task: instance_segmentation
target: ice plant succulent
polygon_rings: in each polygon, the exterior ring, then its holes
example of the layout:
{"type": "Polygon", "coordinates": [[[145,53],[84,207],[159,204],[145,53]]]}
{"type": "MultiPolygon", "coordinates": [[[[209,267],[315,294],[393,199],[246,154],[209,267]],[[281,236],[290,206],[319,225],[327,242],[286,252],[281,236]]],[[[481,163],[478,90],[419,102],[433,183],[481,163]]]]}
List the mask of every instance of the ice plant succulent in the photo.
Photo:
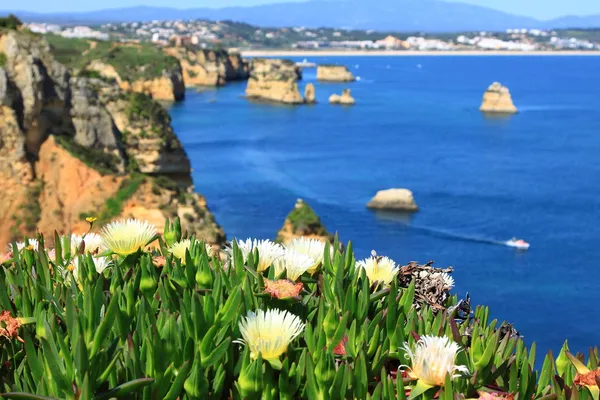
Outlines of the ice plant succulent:
{"type": "Polygon", "coordinates": [[[388,286],[395,278],[399,271],[399,268],[393,260],[387,257],[377,256],[375,252],[373,252],[371,257],[357,262],[355,267],[364,269],[371,285],[379,285],[388,286]]]}
{"type": "Polygon", "coordinates": [[[460,346],[446,337],[428,336],[422,336],[413,348],[406,342],[403,347],[407,354],[406,356],[411,362],[411,366],[407,371],[410,378],[418,380],[417,385],[411,392],[411,398],[417,396],[430,388],[437,386],[444,386],[446,377],[449,373],[451,379],[457,378],[460,374],[469,372],[466,366],[462,366],[456,365],[456,361],[457,353],[461,350],[460,346]]]}
{"type": "Polygon", "coordinates": [[[185,264],[185,260],[186,252],[187,250],[188,252],[192,245],[192,240],[190,239],[186,239],[175,243],[169,248],[169,252],[174,256],[180,260],[185,264]]]}
{"type": "Polygon", "coordinates": [[[250,357],[255,360],[260,354],[263,359],[275,364],[279,363],[280,356],[287,351],[289,344],[302,333],[304,326],[300,318],[286,311],[275,309],[263,311],[249,312],[239,323],[239,328],[243,339],[238,340],[237,342],[248,346],[250,350],[250,357]]]}
{"type": "Polygon", "coordinates": [[[264,288],[265,292],[269,294],[274,298],[280,299],[297,298],[299,297],[299,295],[303,288],[303,284],[293,282],[287,279],[281,279],[274,281],[268,279],[264,279],[264,288]]]}
{"type": "Polygon", "coordinates": [[[274,261],[275,276],[279,276],[285,271],[288,280],[295,281],[314,264],[314,260],[310,257],[304,254],[289,249],[285,249],[284,256],[274,261]]]}
{"type": "Polygon", "coordinates": [[[244,257],[244,261],[246,261],[251,253],[256,249],[258,250],[259,258],[258,264],[256,267],[258,272],[262,272],[269,268],[273,263],[276,260],[284,256],[284,248],[280,245],[269,240],[260,240],[247,238],[247,240],[238,242],[238,246],[244,257]]]}
{"type": "Polygon", "coordinates": [[[71,234],[71,254],[76,255],[83,241],[85,245],[85,252],[89,252],[95,254],[103,252],[107,249],[102,236],[95,233],[88,233],[84,235],[71,234]]]}
{"type": "MultiPolygon", "coordinates": [[[[37,239],[29,239],[28,238],[29,246],[24,242],[17,242],[16,244],[19,252],[28,247],[32,247],[32,250],[39,250],[39,243],[37,239]]],[[[13,246],[9,246],[9,251],[11,251],[13,246]]]]}
{"type": "Polygon", "coordinates": [[[119,255],[124,256],[135,253],[142,248],[152,240],[156,234],[156,228],[146,221],[141,221],[134,219],[115,221],[107,225],[102,229],[101,234],[104,241],[108,249],[119,255]]]}
{"type": "Polygon", "coordinates": [[[300,237],[292,240],[286,247],[289,249],[308,256],[314,260],[313,264],[308,268],[308,272],[312,275],[316,272],[322,264],[324,259],[325,246],[325,242],[316,239],[312,239],[304,237],[300,237]]]}
{"type": "Polygon", "coordinates": [[[575,385],[579,386],[583,386],[587,388],[591,395],[594,400],[598,400],[600,397],[600,384],[597,382],[600,382],[600,368],[595,370],[591,370],[581,362],[581,361],[571,354],[567,352],[566,354],[569,359],[573,365],[576,369],[577,373],[573,381],[575,385]]]}

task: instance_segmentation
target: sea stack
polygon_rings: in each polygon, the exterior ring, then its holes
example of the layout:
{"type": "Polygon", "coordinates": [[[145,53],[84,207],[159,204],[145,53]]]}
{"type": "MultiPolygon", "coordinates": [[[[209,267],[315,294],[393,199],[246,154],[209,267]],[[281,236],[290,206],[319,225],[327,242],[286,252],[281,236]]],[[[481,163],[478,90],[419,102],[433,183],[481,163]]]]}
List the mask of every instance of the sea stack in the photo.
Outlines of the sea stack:
{"type": "Polygon", "coordinates": [[[283,227],[278,231],[277,241],[286,244],[290,243],[294,238],[305,237],[320,240],[320,241],[333,243],[334,236],[328,232],[318,216],[310,206],[303,199],[297,199],[294,207],[286,218],[283,227]]]}
{"type": "Polygon", "coordinates": [[[314,85],[312,83],[308,83],[305,88],[304,96],[304,100],[306,104],[315,104],[316,102],[316,93],[314,85]]]}
{"type": "Polygon", "coordinates": [[[519,112],[513,103],[509,89],[498,82],[495,82],[491,85],[490,85],[484,94],[482,103],[479,111],[486,113],[505,114],[514,114],[519,112]]]}
{"type": "Polygon", "coordinates": [[[317,68],[317,80],[325,82],[351,82],[356,79],[346,66],[340,65],[319,65],[317,68]]]}
{"type": "Polygon", "coordinates": [[[329,103],[332,104],[349,105],[353,105],[356,103],[354,98],[352,97],[350,89],[344,89],[341,95],[334,94],[329,97],[329,103]]]}
{"type": "Polygon", "coordinates": [[[394,188],[396,189],[390,189],[378,191],[374,197],[367,203],[367,207],[373,209],[415,212],[413,211],[418,211],[418,207],[414,199],[413,194],[410,190],[406,189],[394,188]]]}
{"type": "Polygon", "coordinates": [[[291,60],[255,58],[250,61],[250,75],[246,89],[246,98],[288,104],[303,104],[304,100],[299,91],[297,82],[301,77],[300,69],[291,60]]]}

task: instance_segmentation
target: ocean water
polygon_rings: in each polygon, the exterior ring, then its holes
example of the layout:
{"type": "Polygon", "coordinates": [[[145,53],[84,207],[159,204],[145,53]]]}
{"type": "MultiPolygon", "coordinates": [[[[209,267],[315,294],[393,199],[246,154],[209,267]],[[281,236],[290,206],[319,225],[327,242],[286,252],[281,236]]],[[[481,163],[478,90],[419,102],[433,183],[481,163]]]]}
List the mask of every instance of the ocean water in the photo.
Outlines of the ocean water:
{"type": "Polygon", "coordinates": [[[306,70],[300,86],[315,82],[318,105],[293,107],[253,103],[243,99],[244,83],[216,90],[188,91],[186,100],[170,109],[174,127],[192,161],[196,189],[207,197],[208,203],[229,237],[273,238],[297,198],[303,198],[316,210],[329,230],[354,243],[357,258],[367,257],[372,249],[399,262],[435,260],[437,267],[455,266],[456,293],[470,293],[473,303],[490,305],[492,317],[513,322],[528,343],[537,342],[539,354],[551,349],[556,352],[567,338],[572,351],[584,351],[600,342],[600,155],[600,57],[315,57],[310,60],[320,63],[336,62],[346,64],[362,80],[348,84],[324,84],[316,82],[315,70],[306,70]],[[364,207],[377,190],[395,187],[411,188],[421,211],[413,215],[373,212],[364,207]],[[495,80],[509,86],[520,114],[506,118],[488,118],[478,111],[483,92],[495,80]],[[349,86],[358,104],[350,108],[328,105],[327,97],[349,86]],[[514,235],[532,243],[529,251],[522,252],[501,244],[514,235]]]}

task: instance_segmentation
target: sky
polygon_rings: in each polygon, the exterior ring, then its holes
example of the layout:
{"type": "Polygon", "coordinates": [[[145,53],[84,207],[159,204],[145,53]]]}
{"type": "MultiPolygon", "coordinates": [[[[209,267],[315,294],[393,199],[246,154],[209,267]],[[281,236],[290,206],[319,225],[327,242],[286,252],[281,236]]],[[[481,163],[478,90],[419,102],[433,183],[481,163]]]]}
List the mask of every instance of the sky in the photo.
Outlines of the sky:
{"type": "MultiPolygon", "coordinates": [[[[299,1],[303,0],[103,0],[99,2],[76,0],[55,0],[51,2],[44,0],[20,0],[16,2],[9,0],[0,0],[0,9],[16,9],[37,12],[66,12],[89,11],[107,8],[117,8],[141,5],[174,7],[178,8],[211,7],[242,6],[280,2],[299,1]]],[[[485,6],[511,13],[543,19],[548,19],[568,15],[583,15],[600,14],[600,0],[453,0],[453,1],[485,6]]]]}

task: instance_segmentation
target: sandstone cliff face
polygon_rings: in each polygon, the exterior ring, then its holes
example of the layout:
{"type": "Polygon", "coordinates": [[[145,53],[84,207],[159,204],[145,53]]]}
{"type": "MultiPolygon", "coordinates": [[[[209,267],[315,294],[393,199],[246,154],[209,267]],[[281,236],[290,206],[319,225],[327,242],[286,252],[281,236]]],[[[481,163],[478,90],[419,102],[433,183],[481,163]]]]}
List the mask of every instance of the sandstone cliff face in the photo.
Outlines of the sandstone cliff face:
{"type": "Polygon", "coordinates": [[[0,68],[0,189],[4,195],[0,197],[0,247],[15,239],[41,231],[49,238],[55,229],[60,233],[81,232],[88,227],[82,215],[96,215],[104,222],[124,217],[149,218],[160,230],[166,218],[181,217],[184,229],[215,244],[224,242],[224,234],[207,208],[205,200],[194,192],[191,183],[189,160],[170,125],[170,119],[164,108],[144,94],[124,92],[115,82],[105,79],[70,77],[67,69],[54,60],[43,37],[17,32],[1,32],[0,49],[8,57],[4,68],[0,68]]]}
{"type": "Polygon", "coordinates": [[[246,90],[246,96],[251,99],[284,103],[289,104],[302,104],[304,101],[299,91],[297,81],[302,78],[300,70],[292,61],[279,59],[269,59],[255,58],[250,61],[250,75],[246,90]]]}
{"type": "Polygon", "coordinates": [[[0,51],[6,55],[5,72],[1,72],[0,75],[6,89],[0,92],[0,103],[4,104],[14,110],[21,130],[27,134],[16,137],[11,147],[3,146],[3,153],[7,151],[17,151],[14,155],[17,159],[21,157],[24,150],[30,153],[35,153],[48,134],[62,134],[73,129],[68,123],[65,105],[70,101],[69,80],[69,74],[66,68],[55,61],[49,54],[49,48],[43,39],[35,35],[23,34],[13,31],[0,32],[0,51]]]}
{"type": "Polygon", "coordinates": [[[302,199],[298,199],[293,209],[286,218],[283,227],[278,231],[277,241],[286,244],[290,243],[294,238],[304,237],[312,239],[316,239],[324,242],[328,241],[332,243],[334,238],[332,234],[328,232],[312,208],[302,199]]]}
{"type": "Polygon", "coordinates": [[[494,82],[486,91],[484,94],[482,103],[480,109],[480,111],[487,113],[508,114],[516,114],[518,111],[513,102],[509,89],[498,82],[494,82]]]}
{"type": "Polygon", "coordinates": [[[123,90],[147,94],[155,100],[168,101],[178,101],[184,99],[185,93],[184,76],[180,66],[167,70],[163,70],[161,75],[153,78],[142,78],[130,81],[120,76],[114,67],[99,60],[94,60],[85,68],[88,70],[96,71],[105,77],[115,79],[119,85],[123,90]]]}
{"type": "Polygon", "coordinates": [[[317,65],[317,78],[319,81],[330,82],[350,82],[356,79],[346,66],[340,65],[317,65]]]}
{"type": "Polygon", "coordinates": [[[182,67],[185,86],[220,86],[225,85],[227,81],[244,80],[248,78],[248,66],[239,53],[223,50],[190,49],[183,47],[173,47],[165,49],[166,53],[179,59],[182,67]]]}

